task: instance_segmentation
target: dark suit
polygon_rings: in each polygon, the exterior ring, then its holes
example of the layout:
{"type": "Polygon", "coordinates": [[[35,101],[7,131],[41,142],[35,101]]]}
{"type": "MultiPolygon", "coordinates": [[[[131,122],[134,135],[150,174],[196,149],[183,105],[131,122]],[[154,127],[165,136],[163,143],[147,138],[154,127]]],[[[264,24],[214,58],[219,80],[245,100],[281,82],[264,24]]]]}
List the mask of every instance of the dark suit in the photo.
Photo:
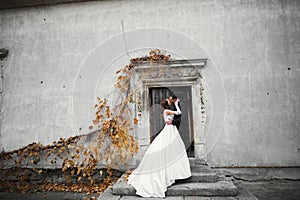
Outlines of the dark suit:
{"type": "MultiPolygon", "coordinates": [[[[173,118],[172,124],[176,126],[179,131],[179,129],[181,121],[181,114],[179,115],[174,115],[174,120],[173,118]]],[[[176,108],[174,103],[172,103],[170,107],[171,110],[176,111],[176,108]]],[[[180,103],[181,102],[178,102],[178,105],[181,110],[180,103]]]]}

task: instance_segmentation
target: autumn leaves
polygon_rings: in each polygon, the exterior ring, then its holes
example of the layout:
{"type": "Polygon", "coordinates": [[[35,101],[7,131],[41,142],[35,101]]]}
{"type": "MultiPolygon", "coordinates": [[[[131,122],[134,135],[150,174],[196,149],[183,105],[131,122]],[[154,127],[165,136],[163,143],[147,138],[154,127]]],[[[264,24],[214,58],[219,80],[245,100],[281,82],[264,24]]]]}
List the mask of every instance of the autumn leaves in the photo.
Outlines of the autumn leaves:
{"type": "Polygon", "coordinates": [[[65,175],[66,179],[66,184],[60,186],[56,184],[52,184],[48,183],[44,186],[45,190],[65,190],[84,191],[101,193],[104,189],[115,181],[112,177],[112,168],[117,168],[119,164],[126,166],[129,160],[138,152],[139,148],[138,143],[134,137],[134,126],[138,121],[134,116],[133,112],[128,104],[133,102],[135,92],[131,84],[134,73],[134,68],[145,62],[169,61],[170,56],[164,55],[159,49],[149,51],[149,55],[137,58],[132,58],[129,64],[116,72],[118,76],[116,80],[115,87],[116,92],[120,95],[116,105],[110,105],[106,99],[98,97],[97,102],[94,106],[95,112],[95,117],[93,120],[93,126],[88,127],[91,129],[96,125],[96,131],[92,133],[93,138],[90,142],[86,142],[90,135],[78,136],[67,138],[62,138],[51,145],[44,146],[39,143],[33,143],[21,149],[10,152],[1,152],[2,168],[7,168],[6,163],[13,163],[20,168],[20,172],[15,174],[9,174],[6,176],[18,176],[22,171],[25,164],[38,165],[40,161],[50,158],[53,165],[62,164],[61,168],[65,175]],[[100,163],[106,164],[107,171],[107,175],[101,185],[95,183],[93,176],[100,163]],[[67,187],[70,180],[70,176],[77,177],[78,184],[68,188],[67,187]],[[91,184],[86,187],[91,189],[79,189],[84,187],[79,185],[82,179],[88,179],[91,184]]]}

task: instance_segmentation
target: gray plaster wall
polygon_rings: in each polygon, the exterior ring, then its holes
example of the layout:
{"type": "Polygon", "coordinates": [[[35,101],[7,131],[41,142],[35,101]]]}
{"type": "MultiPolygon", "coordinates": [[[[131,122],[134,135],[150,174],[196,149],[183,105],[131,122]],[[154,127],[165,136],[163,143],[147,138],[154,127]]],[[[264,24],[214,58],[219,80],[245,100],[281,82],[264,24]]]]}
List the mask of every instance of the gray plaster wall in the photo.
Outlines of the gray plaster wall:
{"type": "MultiPolygon", "coordinates": [[[[217,67],[222,79],[225,92],[225,115],[221,132],[214,137],[206,136],[208,142],[213,144],[208,153],[208,163],[213,166],[300,166],[300,46],[300,4],[299,0],[282,1],[278,0],[262,1],[258,0],[238,1],[233,0],[173,1],[169,0],[153,1],[97,1],[26,8],[0,10],[0,48],[10,49],[9,55],[3,62],[3,85],[1,108],[0,148],[7,151],[19,148],[33,142],[47,144],[62,137],[88,133],[93,116],[92,103],[84,98],[84,94],[92,88],[87,87],[76,96],[83,107],[91,105],[89,111],[79,109],[75,112],[85,119],[78,124],[74,115],[74,88],[79,78],[78,74],[85,59],[95,48],[115,35],[122,33],[122,21],[125,31],[147,28],[159,28],[177,32],[193,40],[206,52],[209,62],[203,72],[208,71],[212,64],[217,67]]],[[[107,71],[99,59],[99,68],[103,71],[102,78],[111,80],[115,77],[112,73],[122,66],[112,66],[107,71]]],[[[103,48],[104,54],[110,55],[116,51],[116,44],[103,48]]],[[[103,94],[98,91],[97,96],[105,95],[112,85],[103,85],[103,94]]],[[[189,48],[178,41],[177,47],[189,53],[189,48]]],[[[213,79],[212,75],[203,79],[213,79]]],[[[79,77],[88,80],[87,76],[79,77]]]]}

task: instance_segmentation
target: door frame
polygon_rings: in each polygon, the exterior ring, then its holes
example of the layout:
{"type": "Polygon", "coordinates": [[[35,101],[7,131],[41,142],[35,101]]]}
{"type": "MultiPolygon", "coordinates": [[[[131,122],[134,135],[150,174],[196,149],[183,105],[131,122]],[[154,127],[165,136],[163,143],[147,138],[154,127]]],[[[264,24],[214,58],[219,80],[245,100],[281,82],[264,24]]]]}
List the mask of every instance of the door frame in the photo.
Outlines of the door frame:
{"type": "MultiPolygon", "coordinates": [[[[170,80],[163,80],[157,81],[159,80],[151,81],[144,81],[144,89],[143,87],[144,93],[144,101],[143,99],[144,107],[148,110],[149,110],[151,105],[150,104],[150,88],[161,87],[183,87],[181,86],[190,87],[191,89],[191,94],[192,102],[191,109],[193,110],[192,115],[192,119],[193,123],[192,124],[194,147],[194,157],[196,158],[200,158],[199,152],[198,154],[195,150],[199,147],[199,143],[202,144],[199,141],[201,136],[201,128],[197,122],[201,121],[196,119],[199,118],[200,114],[199,112],[200,108],[199,109],[200,105],[201,102],[197,98],[196,91],[200,91],[200,87],[197,83],[197,79],[192,79],[190,80],[176,80],[178,81],[170,80]]],[[[150,120],[151,116],[150,112],[147,112],[147,115],[146,126],[149,127],[149,140],[147,143],[147,148],[149,144],[150,145],[151,128],[151,124],[150,120]]]]}
{"type": "MultiPolygon", "coordinates": [[[[188,95],[188,98],[191,104],[186,104],[187,107],[184,108],[187,110],[183,110],[181,111],[184,112],[184,116],[187,117],[186,119],[182,118],[180,127],[179,132],[183,141],[185,145],[188,156],[193,158],[194,156],[194,135],[193,125],[194,121],[192,120],[193,118],[193,113],[192,104],[193,100],[192,97],[191,86],[175,86],[174,85],[167,87],[163,86],[159,87],[149,87],[149,96],[148,102],[149,100],[149,105],[153,105],[153,101],[151,104],[151,96],[153,89],[158,88],[164,89],[168,89],[172,92],[176,92],[175,93],[178,97],[178,98],[182,100],[187,97],[181,96],[177,94],[176,90],[180,90],[179,88],[181,88],[181,93],[182,92],[184,91],[185,95],[188,95]],[[183,136],[182,134],[183,128],[183,124],[185,120],[188,121],[187,127],[187,131],[183,136]],[[188,134],[188,136],[186,135],[185,134],[188,134]],[[187,147],[188,144],[188,149],[187,147]]],[[[153,120],[155,121],[154,117],[155,118],[159,117],[157,116],[153,116],[153,112],[152,114],[149,114],[150,130],[150,144],[153,141],[155,132],[154,131],[153,122],[152,124],[151,121],[153,120]]],[[[159,128],[161,131],[163,127],[159,126],[159,128]]],[[[181,104],[182,109],[183,109],[184,104],[181,104]]],[[[164,122],[163,118],[161,118],[161,122],[164,122]]],[[[169,96],[165,96],[166,99],[169,96]]],[[[158,129],[155,131],[159,131],[158,129]]]]}
{"type": "Polygon", "coordinates": [[[205,66],[207,59],[200,59],[196,60],[192,60],[192,64],[187,60],[177,60],[173,62],[163,63],[143,63],[136,67],[135,68],[135,78],[132,84],[139,89],[135,96],[137,100],[136,101],[141,103],[135,106],[138,107],[136,115],[139,122],[136,127],[135,130],[137,134],[137,138],[139,145],[139,152],[136,160],[141,160],[150,143],[150,102],[149,100],[150,88],[159,87],[169,87],[190,86],[191,88],[192,105],[191,106],[193,111],[192,116],[194,134],[193,132],[194,140],[194,153],[195,161],[198,163],[206,164],[207,160],[206,145],[206,135],[204,129],[206,119],[204,101],[202,92],[204,84],[200,72],[200,68],[205,66]]]}

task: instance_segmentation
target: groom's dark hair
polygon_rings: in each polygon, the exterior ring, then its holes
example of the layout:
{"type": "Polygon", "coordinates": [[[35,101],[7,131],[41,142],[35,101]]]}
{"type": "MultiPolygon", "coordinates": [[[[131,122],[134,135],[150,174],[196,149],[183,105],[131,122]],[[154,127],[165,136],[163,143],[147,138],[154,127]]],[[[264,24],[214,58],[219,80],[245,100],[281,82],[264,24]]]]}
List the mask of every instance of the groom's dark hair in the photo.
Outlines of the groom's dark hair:
{"type": "Polygon", "coordinates": [[[173,92],[170,96],[173,98],[171,99],[177,99],[177,97],[173,92]]]}

